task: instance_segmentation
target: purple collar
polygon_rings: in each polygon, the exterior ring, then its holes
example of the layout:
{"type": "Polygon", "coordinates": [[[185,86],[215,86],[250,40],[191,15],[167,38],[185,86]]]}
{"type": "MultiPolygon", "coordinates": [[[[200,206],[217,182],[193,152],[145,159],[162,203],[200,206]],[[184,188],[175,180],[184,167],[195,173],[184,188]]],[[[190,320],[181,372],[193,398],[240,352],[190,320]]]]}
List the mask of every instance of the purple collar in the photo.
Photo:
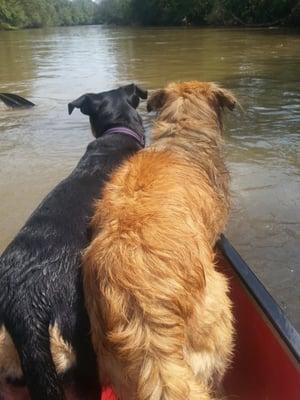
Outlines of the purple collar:
{"type": "Polygon", "coordinates": [[[115,134],[113,133],[120,134],[124,134],[132,137],[136,139],[142,147],[145,147],[145,139],[144,135],[134,131],[126,127],[114,127],[116,128],[111,128],[105,131],[103,134],[115,134]]]}

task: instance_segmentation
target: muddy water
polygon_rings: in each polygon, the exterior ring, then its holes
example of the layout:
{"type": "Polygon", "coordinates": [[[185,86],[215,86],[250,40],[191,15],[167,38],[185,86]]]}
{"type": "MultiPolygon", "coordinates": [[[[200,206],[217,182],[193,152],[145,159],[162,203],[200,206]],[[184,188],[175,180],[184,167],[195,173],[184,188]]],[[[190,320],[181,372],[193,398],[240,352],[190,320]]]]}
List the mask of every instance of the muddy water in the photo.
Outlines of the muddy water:
{"type": "MultiPolygon", "coordinates": [[[[0,32],[0,91],[19,93],[36,103],[37,107],[31,110],[13,111],[0,106],[0,251],[6,246],[44,195],[73,168],[91,138],[86,117],[76,112],[71,117],[67,115],[67,102],[88,91],[102,91],[123,83],[135,81],[150,89],[163,86],[169,80],[184,79],[214,80],[235,91],[244,110],[226,118],[226,134],[228,162],[232,175],[233,209],[227,234],[239,251],[300,329],[300,109],[300,37],[297,33],[275,30],[165,29],[75,27],[32,31],[0,32]]],[[[152,120],[142,111],[148,128],[152,120]]]]}

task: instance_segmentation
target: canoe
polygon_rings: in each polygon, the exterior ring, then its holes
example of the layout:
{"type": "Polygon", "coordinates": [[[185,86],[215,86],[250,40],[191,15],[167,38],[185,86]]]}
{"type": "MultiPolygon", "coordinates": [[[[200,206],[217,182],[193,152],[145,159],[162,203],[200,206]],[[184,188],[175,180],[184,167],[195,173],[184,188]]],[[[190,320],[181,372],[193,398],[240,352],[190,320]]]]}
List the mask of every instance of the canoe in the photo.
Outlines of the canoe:
{"type": "MultiPolygon", "coordinates": [[[[300,336],[284,313],[251,269],[241,257],[223,234],[217,244],[217,260],[219,269],[229,278],[230,282],[236,332],[234,356],[232,364],[224,379],[224,399],[229,400],[300,400],[300,336]]],[[[101,400],[115,400],[115,396],[111,388],[107,387],[102,390],[101,400]]]]}
{"type": "Polygon", "coordinates": [[[231,295],[236,327],[236,333],[234,357],[232,367],[228,372],[225,378],[224,385],[227,399],[256,400],[300,400],[300,335],[288,319],[285,314],[250,268],[224,236],[222,236],[218,244],[219,265],[222,271],[229,277],[231,285],[231,295]]]}

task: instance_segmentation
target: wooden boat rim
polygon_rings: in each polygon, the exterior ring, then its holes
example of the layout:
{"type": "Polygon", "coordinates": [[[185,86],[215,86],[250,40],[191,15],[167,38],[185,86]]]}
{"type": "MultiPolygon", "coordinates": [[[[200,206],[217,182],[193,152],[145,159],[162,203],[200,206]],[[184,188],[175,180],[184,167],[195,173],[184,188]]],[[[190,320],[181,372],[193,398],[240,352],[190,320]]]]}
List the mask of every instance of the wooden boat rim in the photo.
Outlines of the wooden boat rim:
{"type": "Polygon", "coordinates": [[[266,316],[281,338],[286,344],[299,363],[300,361],[300,335],[289,319],[262,283],[248,265],[234,248],[229,241],[223,234],[218,242],[218,247],[222,253],[232,266],[245,286],[263,311],[266,316]]]}

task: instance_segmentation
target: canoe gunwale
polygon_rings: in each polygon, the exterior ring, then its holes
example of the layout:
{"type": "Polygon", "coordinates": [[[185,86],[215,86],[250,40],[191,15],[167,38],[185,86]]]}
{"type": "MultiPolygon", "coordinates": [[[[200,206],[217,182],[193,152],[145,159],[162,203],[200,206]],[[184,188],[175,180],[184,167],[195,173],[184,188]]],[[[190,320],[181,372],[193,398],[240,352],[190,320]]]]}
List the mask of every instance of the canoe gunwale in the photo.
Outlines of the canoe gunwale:
{"type": "Polygon", "coordinates": [[[225,257],[229,262],[258,305],[263,311],[264,314],[270,322],[281,338],[285,343],[298,362],[300,362],[300,335],[287,317],[286,315],[255,274],[230,243],[224,235],[221,235],[220,239],[218,242],[217,246],[225,257]]]}

